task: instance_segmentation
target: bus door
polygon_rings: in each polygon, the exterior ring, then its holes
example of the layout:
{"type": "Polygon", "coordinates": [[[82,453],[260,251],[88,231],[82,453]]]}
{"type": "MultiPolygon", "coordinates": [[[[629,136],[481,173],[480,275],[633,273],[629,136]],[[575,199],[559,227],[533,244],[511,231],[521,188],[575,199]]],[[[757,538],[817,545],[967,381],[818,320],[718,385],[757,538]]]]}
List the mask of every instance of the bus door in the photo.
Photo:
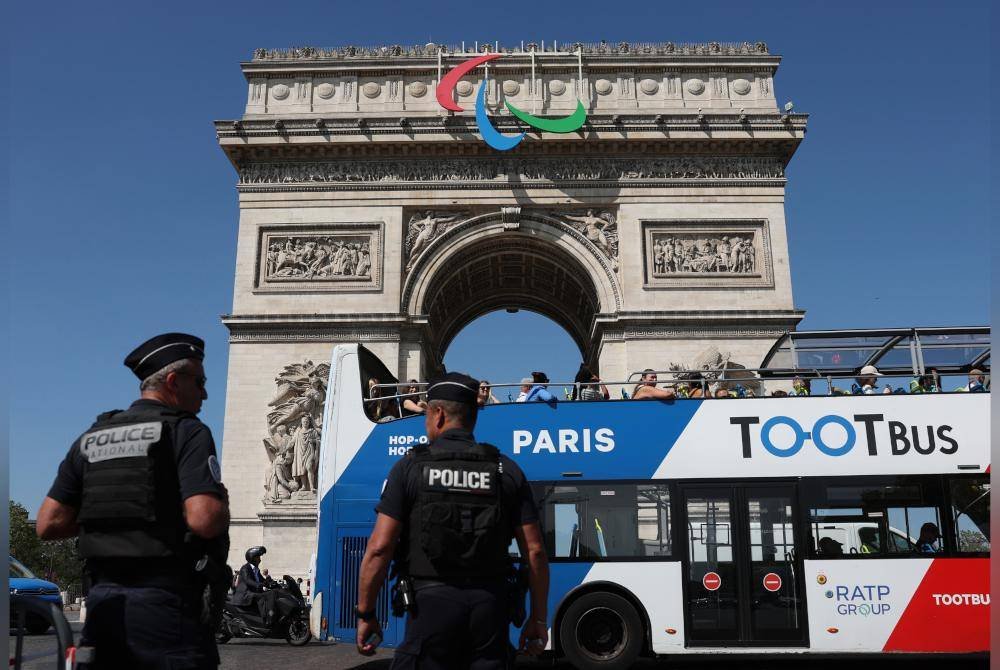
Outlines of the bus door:
{"type": "Polygon", "coordinates": [[[692,646],[804,646],[806,642],[805,607],[802,588],[802,548],[798,546],[799,530],[796,526],[796,487],[792,484],[767,485],[685,485],[681,487],[686,536],[685,572],[687,645],[692,646]]]}
{"type": "MultiPolygon", "coordinates": [[[[334,585],[332,597],[324,601],[325,614],[328,618],[330,634],[338,640],[350,644],[355,641],[357,620],[354,608],[358,600],[360,565],[366,550],[369,536],[373,527],[354,524],[346,524],[336,528],[336,551],[330,583],[334,585]]],[[[376,607],[376,613],[384,635],[384,646],[391,647],[402,641],[404,619],[393,617],[390,612],[391,581],[387,579],[378,596],[376,607]]],[[[367,505],[372,510],[376,503],[372,502],[367,505]]],[[[345,507],[358,506],[349,502],[345,507]]]]}

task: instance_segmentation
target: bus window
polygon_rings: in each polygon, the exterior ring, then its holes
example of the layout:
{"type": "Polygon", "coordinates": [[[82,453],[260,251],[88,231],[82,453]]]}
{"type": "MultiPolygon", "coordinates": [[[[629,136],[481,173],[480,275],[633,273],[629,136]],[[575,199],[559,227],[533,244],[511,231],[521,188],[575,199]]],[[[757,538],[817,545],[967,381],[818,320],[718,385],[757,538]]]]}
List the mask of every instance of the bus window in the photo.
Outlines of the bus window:
{"type": "Polygon", "coordinates": [[[554,505],[554,520],[555,550],[553,554],[556,557],[575,557],[579,528],[579,515],[576,504],[563,503],[554,505]]]}
{"type": "Polygon", "coordinates": [[[910,553],[915,551],[915,545],[911,542],[901,533],[897,530],[893,529],[890,532],[890,550],[896,553],[910,553]]]}
{"type": "Polygon", "coordinates": [[[988,553],[990,549],[989,529],[990,513],[990,484],[988,478],[982,477],[953,479],[949,484],[954,532],[956,533],[955,543],[958,553],[988,553]]]}
{"type": "Polygon", "coordinates": [[[558,559],[575,559],[586,560],[655,557],[670,556],[672,552],[668,487],[664,485],[607,483],[571,486],[561,485],[534,485],[542,521],[543,534],[550,557],[558,559]]]}
{"type": "Polygon", "coordinates": [[[934,537],[941,527],[940,482],[931,478],[913,477],[872,477],[860,482],[843,483],[832,481],[811,490],[810,523],[813,556],[817,558],[828,558],[846,555],[862,558],[920,553],[934,553],[944,550],[940,539],[934,537]]]}

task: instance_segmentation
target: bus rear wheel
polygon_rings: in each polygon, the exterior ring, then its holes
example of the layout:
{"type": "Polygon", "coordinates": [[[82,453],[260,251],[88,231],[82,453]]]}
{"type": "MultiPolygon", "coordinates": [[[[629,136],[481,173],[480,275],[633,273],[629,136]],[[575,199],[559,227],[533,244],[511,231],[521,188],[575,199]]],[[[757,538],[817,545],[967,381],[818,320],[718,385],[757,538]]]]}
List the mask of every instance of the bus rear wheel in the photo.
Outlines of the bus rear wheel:
{"type": "Polygon", "coordinates": [[[616,670],[630,668],[642,650],[644,634],[642,622],[634,606],[626,599],[616,594],[605,592],[594,592],[582,596],[571,604],[563,616],[559,630],[562,647],[568,660],[579,670],[616,670]]]}

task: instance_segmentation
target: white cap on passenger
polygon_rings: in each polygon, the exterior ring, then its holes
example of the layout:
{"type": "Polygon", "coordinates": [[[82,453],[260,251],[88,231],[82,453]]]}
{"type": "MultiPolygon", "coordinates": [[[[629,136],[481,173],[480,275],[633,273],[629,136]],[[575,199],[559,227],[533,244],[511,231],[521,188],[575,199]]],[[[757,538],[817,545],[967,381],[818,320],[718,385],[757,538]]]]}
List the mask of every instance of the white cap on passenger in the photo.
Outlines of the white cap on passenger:
{"type": "Polygon", "coordinates": [[[868,376],[872,375],[877,376],[883,376],[874,365],[865,365],[860,371],[859,376],[868,376]]]}

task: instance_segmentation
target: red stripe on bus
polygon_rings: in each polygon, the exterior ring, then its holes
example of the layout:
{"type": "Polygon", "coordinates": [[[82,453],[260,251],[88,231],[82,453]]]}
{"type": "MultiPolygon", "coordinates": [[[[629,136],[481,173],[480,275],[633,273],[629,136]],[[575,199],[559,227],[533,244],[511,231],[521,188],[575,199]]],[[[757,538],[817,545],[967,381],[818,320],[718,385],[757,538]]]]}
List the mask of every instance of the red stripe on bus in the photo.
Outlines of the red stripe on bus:
{"type": "Polygon", "coordinates": [[[972,652],[990,650],[989,625],[990,612],[989,559],[983,558],[963,559],[935,559],[921,581],[884,646],[884,651],[907,652],[972,652]]]}

